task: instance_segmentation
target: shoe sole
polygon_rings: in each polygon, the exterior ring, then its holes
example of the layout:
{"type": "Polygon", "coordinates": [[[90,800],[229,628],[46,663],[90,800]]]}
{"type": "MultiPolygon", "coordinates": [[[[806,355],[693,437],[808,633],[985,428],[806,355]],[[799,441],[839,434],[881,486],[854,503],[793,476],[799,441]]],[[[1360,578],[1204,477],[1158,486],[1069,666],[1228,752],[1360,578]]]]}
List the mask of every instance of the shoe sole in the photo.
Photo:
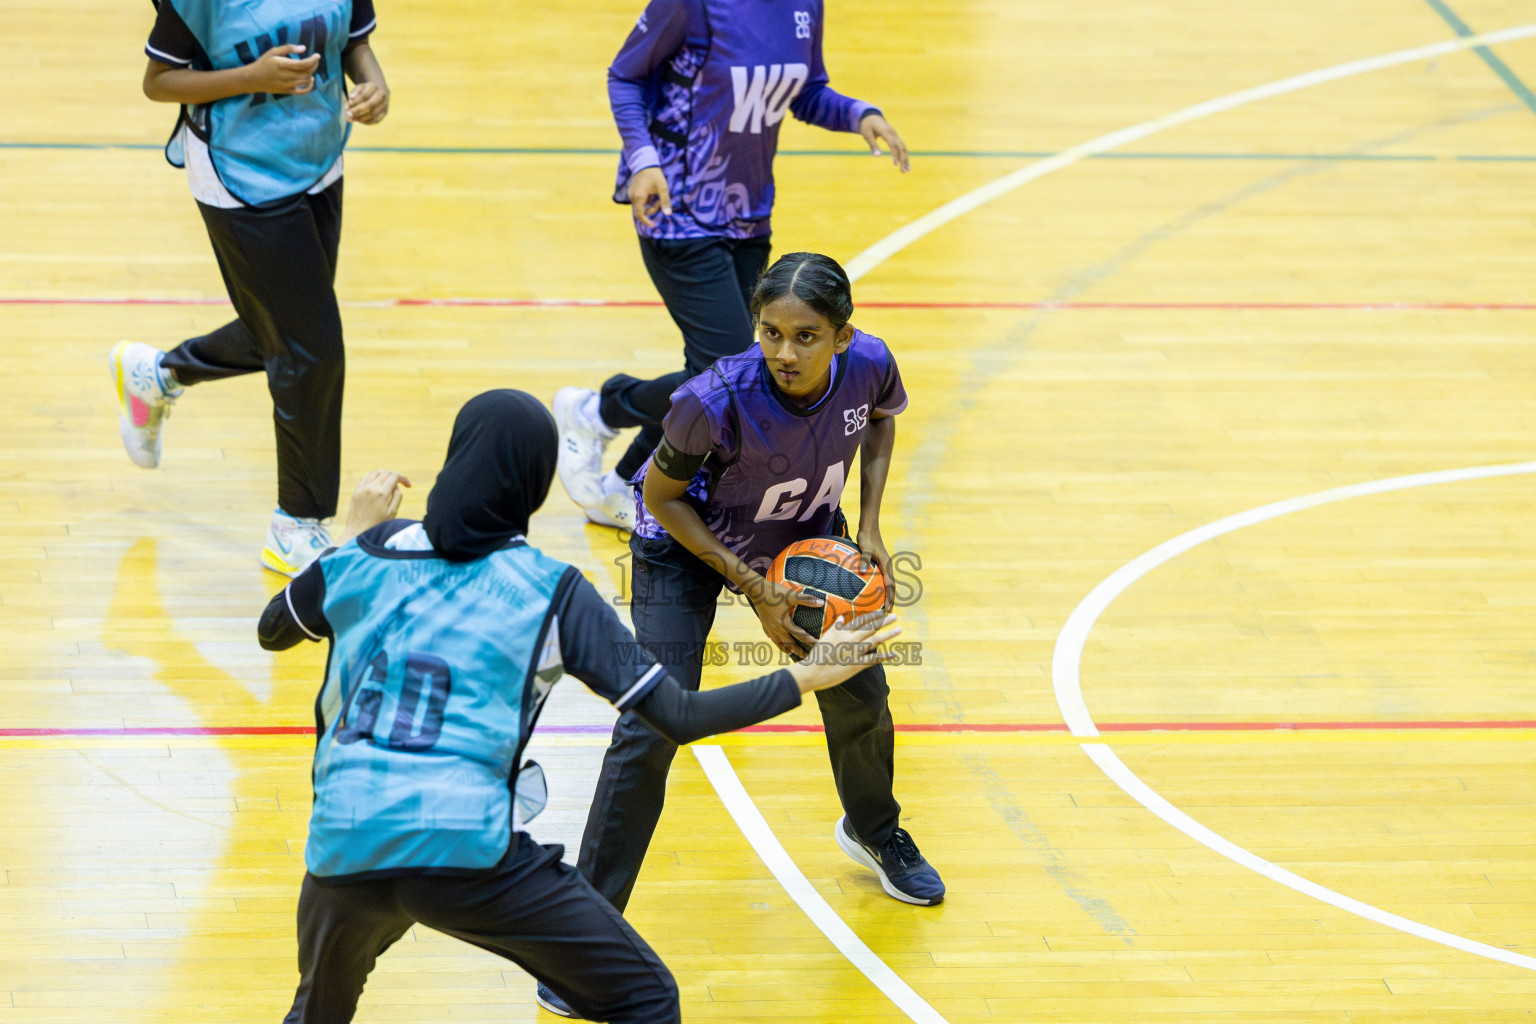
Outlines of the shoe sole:
{"type": "Polygon", "coordinates": [[[840,849],[852,859],[874,871],[886,893],[897,900],[913,905],[926,906],[935,905],[943,900],[927,900],[914,897],[902,892],[891,883],[877,862],[864,848],[849,837],[844,828],[845,816],[838,820],[834,828],[834,837],[840,849]]]}
{"type": "Polygon", "coordinates": [[[259,564],[266,569],[291,578],[298,576],[304,567],[295,566],[269,547],[264,547],[260,555],[259,564]]]}
{"type": "Polygon", "coordinates": [[[109,373],[112,377],[118,400],[120,416],[124,414],[125,401],[122,361],[123,354],[129,343],[125,340],[116,343],[109,356],[109,373]]]}
{"type": "Polygon", "coordinates": [[[573,1012],[568,1012],[551,1004],[547,1001],[536,991],[535,996],[536,1003],[546,1011],[556,1016],[567,1019],[581,1019],[573,1012]]]}
{"type": "Polygon", "coordinates": [[[583,506],[583,510],[589,522],[595,525],[619,529],[633,534],[633,525],[623,523],[611,517],[599,506],[595,507],[583,506]]]}
{"type": "MultiPolygon", "coordinates": [[[[574,407],[578,397],[582,399],[589,390],[575,387],[565,387],[556,392],[552,404],[552,410],[556,422],[558,438],[557,472],[563,487],[573,502],[584,509],[597,501],[584,501],[575,493],[571,481],[575,475],[569,466],[569,456],[566,445],[566,438],[573,434],[583,434],[588,432],[577,428],[574,407]]],[[[601,501],[601,486],[594,481],[597,500],[601,501]]]]}

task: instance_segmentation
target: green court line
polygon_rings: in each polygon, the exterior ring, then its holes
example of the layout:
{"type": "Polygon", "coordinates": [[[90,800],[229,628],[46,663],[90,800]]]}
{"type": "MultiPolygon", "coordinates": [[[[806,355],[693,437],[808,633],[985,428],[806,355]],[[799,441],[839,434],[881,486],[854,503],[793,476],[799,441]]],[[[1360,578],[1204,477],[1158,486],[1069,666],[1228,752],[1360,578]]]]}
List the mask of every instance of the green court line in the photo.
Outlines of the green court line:
{"type": "MultiPolygon", "coordinates": [[[[1257,152],[1116,151],[1093,155],[1090,159],[1115,160],[1223,161],[1424,162],[1447,160],[1536,162],[1536,155],[1465,155],[1257,152]]],[[[409,155],[526,156],[598,156],[616,159],[618,150],[571,147],[443,147],[421,146],[349,146],[348,153],[387,153],[409,155]]],[[[88,151],[96,150],[161,151],[163,145],[146,143],[0,141],[0,150],[88,151]]],[[[1002,150],[915,150],[910,154],[916,158],[995,159],[1038,159],[1053,155],[1048,151],[1002,150]]],[[[855,150],[781,150],[778,155],[784,157],[869,157],[868,153],[855,150]]]]}
{"type": "MultiPolygon", "coordinates": [[[[1536,94],[1495,54],[1485,46],[1473,47],[1473,51],[1490,69],[1494,71],[1528,108],[1536,113],[1536,94]]],[[[1425,0],[1460,37],[1468,37],[1475,34],[1465,22],[1442,0],[1425,0]]]]}
{"type": "MultiPolygon", "coordinates": [[[[1492,162],[1536,162],[1536,154],[1471,154],[1453,155],[1419,154],[1261,152],[1116,151],[1091,155],[1092,160],[1175,161],[1360,162],[1424,162],[1447,161],[1492,162]]],[[[617,150],[568,147],[438,147],[416,146],[350,146],[347,152],[413,155],[486,156],[588,156],[617,157],[617,150]]],[[[0,150],[79,151],[162,151],[161,144],[140,143],[0,141],[0,150]]],[[[992,159],[1040,159],[1053,154],[1046,151],[933,150],[911,152],[914,158],[992,159]]],[[[779,157],[869,157],[862,151],[835,150],[782,150],[779,157]]],[[[1529,105],[1536,111],[1536,94],[1531,94],[1529,105]]]]}

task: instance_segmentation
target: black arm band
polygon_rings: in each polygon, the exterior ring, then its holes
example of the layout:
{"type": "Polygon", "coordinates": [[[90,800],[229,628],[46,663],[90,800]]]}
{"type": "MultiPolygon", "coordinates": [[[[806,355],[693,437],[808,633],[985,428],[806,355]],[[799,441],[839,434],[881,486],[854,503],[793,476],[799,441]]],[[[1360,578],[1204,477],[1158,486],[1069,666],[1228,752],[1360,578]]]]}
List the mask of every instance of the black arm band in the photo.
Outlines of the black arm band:
{"type": "Polygon", "coordinates": [[[682,481],[690,481],[707,458],[709,453],[696,455],[679,452],[663,437],[653,455],[653,460],[658,470],[671,479],[682,481]]]}

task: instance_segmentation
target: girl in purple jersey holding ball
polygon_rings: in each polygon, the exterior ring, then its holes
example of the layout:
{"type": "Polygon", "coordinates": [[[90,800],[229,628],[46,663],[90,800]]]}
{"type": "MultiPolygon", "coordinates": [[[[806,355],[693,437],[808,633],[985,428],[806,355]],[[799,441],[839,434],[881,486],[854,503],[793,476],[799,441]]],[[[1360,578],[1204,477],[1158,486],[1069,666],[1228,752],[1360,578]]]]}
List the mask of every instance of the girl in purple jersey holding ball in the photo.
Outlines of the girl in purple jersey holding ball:
{"type": "Polygon", "coordinates": [[[646,269],[684,338],[684,369],[650,381],[617,373],[599,391],[578,387],[561,388],[552,403],[561,436],[559,475],[567,492],[593,522],[633,529],[629,482],[655,449],[672,392],[719,358],[750,348],[753,328],[746,304],[768,259],[774,197],[773,160],[786,114],[831,131],[859,133],[874,154],[884,146],[902,172],[909,168],[906,146],[876,106],[833,91],[822,57],[823,1],[787,3],[756,0],[651,0],[607,72],[610,104],[623,144],[613,201],[630,205],[646,269]],[[612,473],[601,472],[603,450],[619,429],[642,428],[612,473]]]}
{"type": "MultiPolygon", "coordinates": [[[[681,685],[696,690],[722,586],[747,595],[768,639],[787,653],[802,656],[814,641],[791,621],[795,606],[820,602],[765,578],[764,573],[778,551],[798,539],[849,532],[840,504],[848,469],[859,455],[861,495],[855,542],[890,580],[890,558],[880,532],[879,514],[894,444],[896,417],[908,402],[894,358],[883,342],[852,327],[850,282],[839,264],[824,255],[796,252],[780,258],[760,279],[750,303],[758,347],[720,360],[674,392],[660,443],[641,475],[632,544],[634,578],[631,608],[636,638],[681,685]]],[[[883,666],[876,665],[817,695],[843,815],[833,830],[840,849],[876,872],[886,893],[909,904],[932,905],[944,899],[944,884],[899,823],[900,807],[893,794],[894,733],[883,666]]],[[[617,723],[603,764],[580,849],[578,868],[617,909],[624,910],[663,806],[667,774],[677,746],[627,711],[617,723]]],[[[547,991],[540,991],[541,1003],[560,1012],[547,991]]]]}

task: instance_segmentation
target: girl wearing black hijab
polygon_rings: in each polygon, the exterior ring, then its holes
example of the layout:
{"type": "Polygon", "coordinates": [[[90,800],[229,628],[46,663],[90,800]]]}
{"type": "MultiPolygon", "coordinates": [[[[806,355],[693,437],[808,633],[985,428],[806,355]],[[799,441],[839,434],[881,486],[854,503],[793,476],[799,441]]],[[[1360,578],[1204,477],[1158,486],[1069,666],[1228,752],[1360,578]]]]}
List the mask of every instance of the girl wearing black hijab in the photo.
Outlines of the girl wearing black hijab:
{"type": "Polygon", "coordinates": [[[525,541],[530,515],[542,504],[555,471],[557,434],[548,410],[523,391],[499,390],[476,396],[459,412],[424,522],[393,518],[408,480],[390,472],[371,473],[354,494],[347,527],[355,538],[326,552],[271,601],[259,622],[259,641],[268,650],[286,649],[307,638],[332,642],[325,679],[318,697],[314,800],[298,914],[300,984],[286,1024],[345,1024],[377,957],[417,921],[516,962],[587,1019],[650,1024],[681,1020],[676,986],[667,968],[625,920],[562,858],[562,847],[537,844],[523,829],[543,805],[543,773],[522,754],[551,686],[566,672],[679,744],[756,723],[799,705],[802,694],[834,686],[885,657],[875,646],[899,633],[890,616],[831,629],[804,662],[753,680],[706,692],[685,691],[635,641],[610,607],[576,569],[542,554],[525,541]]]}

